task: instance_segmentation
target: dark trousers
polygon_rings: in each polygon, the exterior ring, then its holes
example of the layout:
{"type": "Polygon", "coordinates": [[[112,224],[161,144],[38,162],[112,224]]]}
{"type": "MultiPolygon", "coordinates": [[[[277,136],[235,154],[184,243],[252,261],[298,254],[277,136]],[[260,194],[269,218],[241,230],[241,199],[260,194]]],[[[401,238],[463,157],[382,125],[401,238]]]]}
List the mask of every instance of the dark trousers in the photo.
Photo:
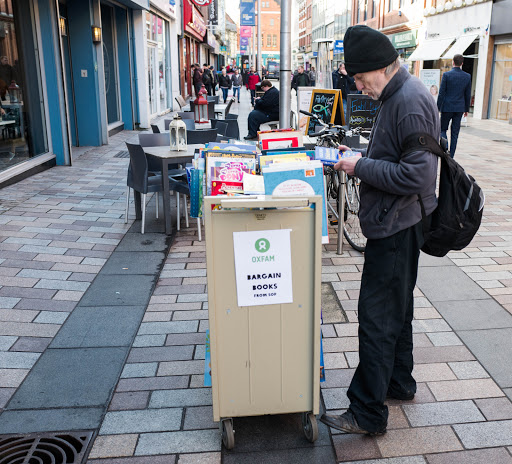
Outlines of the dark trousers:
{"type": "Polygon", "coordinates": [[[199,94],[199,90],[200,91],[202,87],[202,83],[194,83],[194,87],[196,96],[200,95],[199,94]]]}
{"type": "Polygon", "coordinates": [[[251,136],[256,137],[260,126],[262,123],[270,121],[270,116],[259,110],[252,110],[248,117],[248,135],[251,136]]]}
{"type": "Polygon", "coordinates": [[[221,88],[223,97],[224,103],[226,103],[228,96],[228,94],[229,88],[221,88]]]}
{"type": "Polygon", "coordinates": [[[211,83],[209,84],[205,84],[206,90],[207,90],[207,94],[208,96],[212,96],[213,94],[212,88],[212,84],[211,83]]]}
{"type": "Polygon", "coordinates": [[[415,225],[386,238],[367,241],[358,308],[359,330],[359,363],[347,393],[350,402],[350,407],[359,425],[368,432],[377,432],[386,428],[388,417],[388,407],[384,404],[388,390],[400,393],[416,393],[416,382],[412,376],[413,358],[412,320],[413,316],[413,291],[416,283],[419,251],[423,243],[422,221],[415,225]]]}
{"type": "Polygon", "coordinates": [[[256,90],[254,89],[250,89],[251,99],[251,105],[254,106],[254,102],[256,94],[256,90]]]}
{"type": "Polygon", "coordinates": [[[455,153],[458,137],[460,131],[461,121],[464,112],[441,112],[441,137],[447,138],[447,133],[449,124],[451,119],[451,126],[450,133],[451,137],[449,146],[450,152],[451,157],[453,158],[455,153]]]}

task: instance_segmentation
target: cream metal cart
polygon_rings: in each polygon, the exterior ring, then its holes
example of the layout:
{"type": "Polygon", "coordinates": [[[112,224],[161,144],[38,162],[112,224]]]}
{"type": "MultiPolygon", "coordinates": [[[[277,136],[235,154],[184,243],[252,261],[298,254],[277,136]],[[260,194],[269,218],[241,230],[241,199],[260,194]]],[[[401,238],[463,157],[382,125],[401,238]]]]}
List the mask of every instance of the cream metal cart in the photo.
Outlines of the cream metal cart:
{"type": "MultiPolygon", "coordinates": [[[[233,417],[291,413],[301,413],[304,432],[307,439],[314,443],[318,436],[316,416],[319,412],[320,383],[321,251],[322,198],[318,195],[305,198],[247,197],[235,198],[217,197],[205,197],[205,216],[212,387],[214,421],[219,421],[224,445],[228,450],[234,447],[233,417]],[[293,295],[291,303],[238,306],[235,258],[234,233],[256,231],[262,235],[278,231],[289,230],[291,291],[293,295]]],[[[267,269],[272,274],[272,262],[267,269]]]]}

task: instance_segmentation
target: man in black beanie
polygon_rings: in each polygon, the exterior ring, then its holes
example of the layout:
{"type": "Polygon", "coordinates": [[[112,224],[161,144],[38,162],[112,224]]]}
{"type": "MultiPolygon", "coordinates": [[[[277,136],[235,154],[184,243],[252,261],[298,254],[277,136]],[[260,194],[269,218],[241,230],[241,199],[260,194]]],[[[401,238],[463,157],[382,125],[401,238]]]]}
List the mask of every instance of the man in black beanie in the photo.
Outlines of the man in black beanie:
{"type": "Polygon", "coordinates": [[[344,38],[345,64],[348,74],[354,76],[357,89],[382,103],[371,134],[368,147],[361,157],[348,157],[339,161],[334,168],[356,176],[361,180],[359,221],[367,241],[358,306],[359,363],[347,393],[350,403],[349,410],[340,416],[323,415],[321,420],[328,425],[348,433],[379,435],[386,431],[388,415],[386,396],[401,400],[413,400],[416,390],[416,382],[412,375],[413,361],[412,321],[413,317],[413,293],[417,276],[419,252],[424,240],[419,195],[423,203],[427,222],[437,203],[435,193],[437,170],[437,157],[428,151],[417,151],[402,155],[401,146],[407,135],[426,133],[439,140],[440,126],[436,104],[426,87],[400,64],[396,50],[385,35],[366,26],[353,26],[348,29],[344,38]]]}

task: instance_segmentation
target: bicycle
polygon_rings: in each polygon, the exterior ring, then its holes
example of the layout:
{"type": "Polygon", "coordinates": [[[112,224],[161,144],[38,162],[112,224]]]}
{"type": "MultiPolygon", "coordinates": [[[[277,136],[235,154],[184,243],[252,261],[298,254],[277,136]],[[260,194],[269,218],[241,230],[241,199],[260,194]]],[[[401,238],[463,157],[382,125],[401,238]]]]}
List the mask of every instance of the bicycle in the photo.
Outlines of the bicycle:
{"type": "MultiPolygon", "coordinates": [[[[360,252],[364,252],[366,245],[366,239],[363,234],[360,226],[359,219],[360,196],[359,194],[360,180],[354,176],[347,176],[344,186],[343,197],[343,234],[346,239],[352,248],[360,252]]],[[[316,145],[319,146],[337,149],[342,143],[346,136],[359,135],[362,130],[356,129],[348,131],[342,126],[326,123],[316,115],[300,109],[301,113],[313,118],[323,127],[320,131],[309,135],[313,137],[317,137],[316,145]]],[[[339,192],[340,184],[338,172],[330,166],[324,165],[324,174],[327,178],[326,187],[327,205],[330,210],[337,220],[339,220],[340,200],[339,192]],[[336,200],[336,208],[332,205],[331,200],[336,200]]]]}

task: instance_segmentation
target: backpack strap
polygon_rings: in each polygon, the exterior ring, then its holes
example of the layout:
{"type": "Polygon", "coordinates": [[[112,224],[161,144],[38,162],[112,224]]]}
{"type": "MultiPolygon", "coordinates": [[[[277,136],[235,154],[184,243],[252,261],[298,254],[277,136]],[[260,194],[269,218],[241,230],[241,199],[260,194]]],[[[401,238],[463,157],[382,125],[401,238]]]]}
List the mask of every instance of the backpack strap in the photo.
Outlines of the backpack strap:
{"type": "MultiPolygon", "coordinates": [[[[401,156],[417,151],[429,151],[442,159],[450,155],[443,149],[437,140],[429,134],[425,133],[415,133],[406,137],[401,146],[401,156]]],[[[417,194],[421,210],[423,234],[425,238],[428,238],[430,230],[423,202],[420,194],[417,194]]]]}
{"type": "Polygon", "coordinates": [[[401,152],[402,156],[411,153],[415,151],[429,151],[434,154],[441,158],[443,158],[447,155],[446,151],[442,148],[437,140],[429,134],[425,133],[416,133],[408,136],[402,143],[401,148],[401,152]]]}

